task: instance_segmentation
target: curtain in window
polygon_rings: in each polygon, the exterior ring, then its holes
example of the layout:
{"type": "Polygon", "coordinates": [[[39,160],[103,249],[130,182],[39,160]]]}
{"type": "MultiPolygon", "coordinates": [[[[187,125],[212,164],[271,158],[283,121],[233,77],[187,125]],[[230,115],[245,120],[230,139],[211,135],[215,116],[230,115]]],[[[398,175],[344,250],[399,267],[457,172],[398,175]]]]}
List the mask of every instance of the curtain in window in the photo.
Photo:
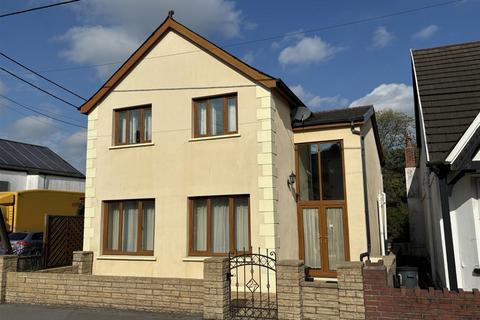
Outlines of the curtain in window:
{"type": "Polygon", "coordinates": [[[299,178],[300,200],[320,200],[319,172],[318,167],[319,160],[318,145],[316,144],[303,144],[298,146],[299,172],[299,178]]]}
{"type": "Polygon", "coordinates": [[[193,249],[196,251],[207,251],[207,200],[202,199],[198,199],[194,200],[194,204],[193,221],[194,219],[193,249]]]}
{"type": "Polygon", "coordinates": [[[211,133],[212,135],[216,135],[223,134],[224,129],[223,128],[223,100],[222,98],[219,98],[215,99],[211,99],[210,102],[210,127],[211,133]]]}
{"type": "Polygon", "coordinates": [[[151,133],[152,133],[152,112],[150,108],[146,108],[145,110],[144,108],[144,140],[147,141],[151,141],[152,139],[151,133]]]}
{"type": "Polygon", "coordinates": [[[215,253],[225,253],[229,251],[229,203],[228,198],[212,198],[211,203],[211,215],[212,225],[211,229],[212,247],[212,251],[215,253]]]}
{"type": "Polygon", "coordinates": [[[108,207],[108,246],[107,244],[108,249],[113,250],[117,250],[119,249],[118,245],[119,225],[119,213],[120,215],[118,204],[109,204],[108,207]]]}
{"type": "Polygon", "coordinates": [[[228,114],[228,131],[230,132],[234,132],[237,130],[236,125],[237,125],[236,112],[237,114],[236,107],[236,98],[229,98],[227,102],[228,114]]]}
{"type": "Polygon", "coordinates": [[[248,250],[249,243],[248,238],[249,234],[248,232],[249,228],[248,219],[248,210],[249,212],[248,203],[248,198],[236,198],[235,201],[235,212],[234,210],[235,218],[235,250],[240,251],[248,250]]]}
{"type": "Polygon", "coordinates": [[[127,125],[126,118],[126,113],[125,111],[123,112],[119,112],[119,121],[118,136],[119,134],[118,141],[120,143],[126,143],[126,139],[127,135],[126,130],[126,123],[127,125]]]}
{"type": "Polygon", "coordinates": [[[123,251],[132,252],[137,251],[137,241],[138,219],[138,205],[136,201],[129,201],[123,203],[123,210],[122,247],[123,251]]]}
{"type": "Polygon", "coordinates": [[[136,143],[140,142],[140,128],[139,124],[140,116],[140,111],[137,109],[129,111],[130,115],[129,122],[129,143],[136,143]]]}
{"type": "Polygon", "coordinates": [[[304,248],[304,262],[307,267],[314,268],[321,268],[319,228],[318,213],[318,209],[314,208],[310,208],[308,209],[303,209],[304,248]]]}
{"type": "Polygon", "coordinates": [[[153,250],[154,246],[154,240],[155,218],[155,205],[154,201],[143,201],[142,224],[142,242],[143,250],[153,250]]]}
{"type": "Polygon", "coordinates": [[[206,103],[204,102],[199,102],[198,105],[197,118],[198,116],[197,122],[198,130],[198,134],[201,135],[206,135],[207,133],[207,110],[206,103]]]}
{"type": "Polygon", "coordinates": [[[338,262],[345,261],[344,244],[343,217],[343,212],[342,208],[327,208],[326,211],[327,219],[328,241],[328,248],[329,270],[337,270],[336,266],[338,262]]]}

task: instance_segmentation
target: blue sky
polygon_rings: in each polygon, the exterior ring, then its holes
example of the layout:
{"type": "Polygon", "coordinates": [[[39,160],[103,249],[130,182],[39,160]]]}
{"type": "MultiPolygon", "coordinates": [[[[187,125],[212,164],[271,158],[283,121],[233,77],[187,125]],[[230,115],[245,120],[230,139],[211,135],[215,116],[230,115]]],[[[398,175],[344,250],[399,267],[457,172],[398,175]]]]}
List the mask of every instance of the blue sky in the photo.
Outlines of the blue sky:
{"type": "MultiPolygon", "coordinates": [[[[318,110],[373,103],[377,110],[389,107],[412,114],[411,72],[409,54],[410,48],[424,48],[448,44],[480,40],[479,0],[469,0],[385,19],[316,32],[305,31],[440,3],[442,0],[365,1],[345,0],[329,1],[215,0],[83,0],[77,3],[0,19],[0,50],[85,97],[90,97],[123,60],[163,21],[169,8],[175,10],[175,19],[201,34],[262,71],[281,78],[314,110],[318,110]],[[235,44],[279,35],[276,39],[240,45],[235,44]]],[[[0,137],[50,146],[83,172],[85,165],[85,129],[63,124],[21,108],[0,98],[0,137]]],[[[74,109],[18,81],[0,71],[0,93],[46,114],[85,126],[86,118],[74,109]]],[[[0,57],[0,65],[78,105],[83,101],[56,89],[0,57]]],[[[53,2],[48,0],[0,1],[0,14],[53,2]]]]}

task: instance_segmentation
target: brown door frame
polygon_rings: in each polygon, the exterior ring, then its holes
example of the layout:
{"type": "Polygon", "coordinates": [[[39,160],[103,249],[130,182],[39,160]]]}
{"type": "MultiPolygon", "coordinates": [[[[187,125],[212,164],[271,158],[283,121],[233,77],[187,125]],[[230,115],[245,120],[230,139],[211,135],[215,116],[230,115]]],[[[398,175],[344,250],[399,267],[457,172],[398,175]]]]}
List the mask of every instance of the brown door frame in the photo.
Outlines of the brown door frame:
{"type": "Polygon", "coordinates": [[[326,208],[342,208],[343,220],[344,252],[346,261],[350,261],[350,250],[348,224],[348,216],[346,190],[345,167],[345,162],[343,140],[329,140],[327,141],[315,141],[295,144],[295,166],[297,181],[296,185],[297,203],[297,221],[299,240],[299,258],[304,261],[304,242],[303,219],[303,208],[314,208],[318,209],[318,216],[320,237],[321,269],[309,269],[308,274],[315,277],[336,277],[338,272],[329,270],[328,259],[328,232],[326,224],[326,208]],[[298,145],[307,144],[317,144],[319,153],[318,165],[320,198],[322,198],[322,177],[321,164],[320,143],[340,142],[342,153],[342,164],[343,186],[344,200],[314,200],[308,201],[300,199],[300,192],[299,188],[300,182],[298,145]]]}

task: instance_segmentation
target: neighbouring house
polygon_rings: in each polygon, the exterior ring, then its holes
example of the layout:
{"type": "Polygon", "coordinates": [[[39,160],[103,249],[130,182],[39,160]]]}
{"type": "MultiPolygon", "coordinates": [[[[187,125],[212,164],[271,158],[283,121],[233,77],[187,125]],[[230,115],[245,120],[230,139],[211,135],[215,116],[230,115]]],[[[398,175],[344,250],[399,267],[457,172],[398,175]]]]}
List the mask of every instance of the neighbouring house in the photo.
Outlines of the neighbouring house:
{"type": "Polygon", "coordinates": [[[258,248],[275,250],[278,259],[303,259],[314,277],[335,277],[337,261],[358,261],[364,252],[376,257],[384,253],[385,227],[386,223],[381,168],[383,162],[373,106],[311,113],[297,96],[280,80],[251,67],[176,21],[170,15],[91,98],[81,106],[81,112],[88,115],[84,250],[94,252],[93,274],[104,275],[203,278],[203,259],[258,248]]]}
{"type": "Polygon", "coordinates": [[[413,148],[407,148],[407,183],[412,239],[417,254],[424,252],[430,259],[432,275],[439,285],[467,290],[480,287],[480,214],[479,209],[480,187],[479,182],[480,156],[479,152],[480,138],[480,41],[434,48],[411,51],[414,88],[416,133],[418,152],[418,163],[412,154],[413,148]]]}
{"type": "Polygon", "coordinates": [[[0,192],[11,191],[18,191],[39,189],[56,190],[76,192],[84,192],[85,184],[85,176],[49,148],[44,146],[35,145],[2,139],[0,139],[0,192]]]}

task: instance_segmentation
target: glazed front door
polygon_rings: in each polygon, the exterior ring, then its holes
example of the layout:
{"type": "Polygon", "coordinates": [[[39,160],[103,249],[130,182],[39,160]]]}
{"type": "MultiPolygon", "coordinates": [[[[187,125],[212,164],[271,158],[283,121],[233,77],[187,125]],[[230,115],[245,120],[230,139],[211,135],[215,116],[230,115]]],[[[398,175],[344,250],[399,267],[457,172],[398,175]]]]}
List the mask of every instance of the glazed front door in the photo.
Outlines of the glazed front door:
{"type": "Polygon", "coordinates": [[[298,219],[300,232],[302,236],[300,239],[300,257],[308,268],[310,276],[328,277],[332,277],[336,276],[336,268],[337,262],[345,261],[346,257],[346,247],[344,221],[345,219],[343,206],[317,206],[305,205],[299,207],[299,215],[298,219]]]}

